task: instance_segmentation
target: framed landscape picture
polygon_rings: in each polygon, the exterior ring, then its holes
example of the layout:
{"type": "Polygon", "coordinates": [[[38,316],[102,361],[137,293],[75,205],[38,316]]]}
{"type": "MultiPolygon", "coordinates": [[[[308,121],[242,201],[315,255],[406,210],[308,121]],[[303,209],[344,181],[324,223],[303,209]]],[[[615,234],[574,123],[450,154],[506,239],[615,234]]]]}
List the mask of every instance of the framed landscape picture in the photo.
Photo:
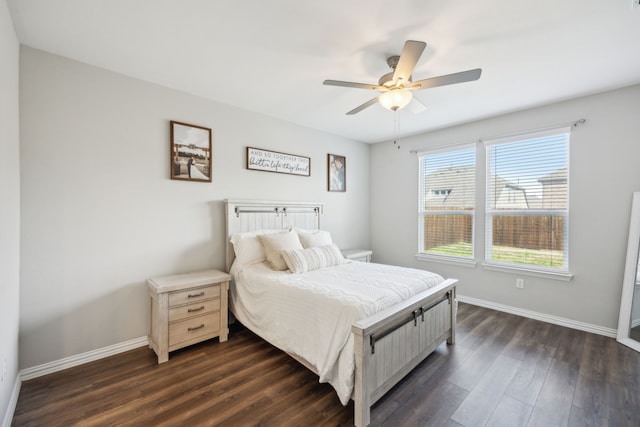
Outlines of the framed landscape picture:
{"type": "Polygon", "coordinates": [[[188,124],[175,121],[170,121],[171,135],[171,179],[204,182],[212,182],[212,160],[211,156],[212,148],[212,133],[211,129],[195,125],[188,124]]]}
{"type": "Polygon", "coordinates": [[[346,160],[345,156],[333,154],[328,154],[328,191],[333,192],[346,192],[346,160]]]}

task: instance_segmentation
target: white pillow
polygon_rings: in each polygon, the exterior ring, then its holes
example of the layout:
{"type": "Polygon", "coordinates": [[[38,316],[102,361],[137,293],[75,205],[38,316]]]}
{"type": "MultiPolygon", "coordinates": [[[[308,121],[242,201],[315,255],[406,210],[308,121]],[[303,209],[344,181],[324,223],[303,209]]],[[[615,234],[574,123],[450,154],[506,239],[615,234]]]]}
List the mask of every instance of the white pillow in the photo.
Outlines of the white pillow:
{"type": "Polygon", "coordinates": [[[338,265],[344,263],[344,258],[341,252],[335,244],[332,244],[320,247],[315,247],[304,249],[282,250],[281,254],[287,266],[292,273],[301,273],[327,267],[338,265]]]}
{"type": "Polygon", "coordinates": [[[256,262],[263,261],[266,259],[266,254],[263,246],[258,237],[259,235],[277,233],[281,232],[283,230],[261,230],[259,231],[238,233],[231,235],[230,242],[233,244],[235,256],[235,264],[240,268],[256,262]]]}
{"type": "Polygon", "coordinates": [[[303,247],[306,248],[318,247],[330,245],[333,243],[330,233],[328,231],[318,230],[302,230],[298,229],[297,231],[301,242],[303,247]]]}
{"type": "Polygon", "coordinates": [[[281,254],[281,250],[303,249],[298,236],[294,229],[280,233],[270,234],[266,234],[258,236],[264,248],[266,258],[269,262],[274,270],[281,271],[286,270],[287,266],[281,254]]]}

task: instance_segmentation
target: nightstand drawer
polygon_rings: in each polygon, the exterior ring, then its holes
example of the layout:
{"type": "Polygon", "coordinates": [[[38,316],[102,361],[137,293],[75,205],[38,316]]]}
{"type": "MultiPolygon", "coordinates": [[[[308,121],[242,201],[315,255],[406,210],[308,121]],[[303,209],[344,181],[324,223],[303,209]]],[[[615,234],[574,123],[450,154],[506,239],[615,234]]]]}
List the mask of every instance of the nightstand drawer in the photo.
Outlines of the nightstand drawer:
{"type": "Polygon", "coordinates": [[[220,297],[220,285],[212,285],[198,288],[193,288],[186,291],[172,292],[169,295],[169,307],[174,307],[179,305],[202,301],[207,299],[218,298],[220,297]]]}
{"type": "Polygon", "coordinates": [[[172,322],[220,310],[220,299],[208,300],[192,304],[169,309],[169,322],[172,322]]]}
{"type": "Polygon", "coordinates": [[[220,327],[220,316],[217,312],[173,323],[169,325],[169,351],[174,346],[178,345],[184,342],[194,340],[209,335],[214,336],[218,334],[220,327]]]}
{"type": "Polygon", "coordinates": [[[366,262],[370,262],[371,260],[372,251],[367,249],[346,249],[341,251],[345,258],[355,261],[366,262]]]}

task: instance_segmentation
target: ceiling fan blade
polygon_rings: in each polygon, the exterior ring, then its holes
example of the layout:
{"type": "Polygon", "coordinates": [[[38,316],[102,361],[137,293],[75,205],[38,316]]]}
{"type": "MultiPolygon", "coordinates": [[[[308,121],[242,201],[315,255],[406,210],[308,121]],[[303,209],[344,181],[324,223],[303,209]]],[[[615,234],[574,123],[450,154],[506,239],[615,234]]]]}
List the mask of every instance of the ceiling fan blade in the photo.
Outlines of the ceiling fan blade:
{"type": "Polygon", "coordinates": [[[477,80],[480,78],[482,70],[480,68],[436,77],[421,80],[413,83],[409,88],[411,89],[420,90],[447,85],[460,83],[477,80]]]}
{"type": "Polygon", "coordinates": [[[409,82],[410,77],[418,61],[426,46],[425,42],[411,40],[407,40],[405,43],[393,75],[393,82],[409,82]]]}
{"type": "Polygon", "coordinates": [[[378,85],[358,83],[333,80],[326,80],[322,83],[325,85],[356,88],[365,89],[378,90],[379,86],[378,85]]]}
{"type": "Polygon", "coordinates": [[[425,105],[414,96],[409,104],[407,108],[414,114],[418,114],[426,110],[427,108],[425,105]]]}
{"type": "Polygon", "coordinates": [[[346,115],[353,115],[376,103],[377,103],[378,99],[377,97],[368,101],[361,105],[346,113],[346,115]]]}

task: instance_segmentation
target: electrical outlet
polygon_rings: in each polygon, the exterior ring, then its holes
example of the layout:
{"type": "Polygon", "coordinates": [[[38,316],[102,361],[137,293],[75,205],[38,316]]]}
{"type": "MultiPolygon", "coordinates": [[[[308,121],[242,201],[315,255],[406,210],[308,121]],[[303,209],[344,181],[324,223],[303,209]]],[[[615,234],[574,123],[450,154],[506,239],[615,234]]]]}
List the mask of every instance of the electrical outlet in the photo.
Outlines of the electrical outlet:
{"type": "Polygon", "coordinates": [[[524,289],[524,279],[518,278],[516,280],[516,288],[520,289],[524,289]]]}

